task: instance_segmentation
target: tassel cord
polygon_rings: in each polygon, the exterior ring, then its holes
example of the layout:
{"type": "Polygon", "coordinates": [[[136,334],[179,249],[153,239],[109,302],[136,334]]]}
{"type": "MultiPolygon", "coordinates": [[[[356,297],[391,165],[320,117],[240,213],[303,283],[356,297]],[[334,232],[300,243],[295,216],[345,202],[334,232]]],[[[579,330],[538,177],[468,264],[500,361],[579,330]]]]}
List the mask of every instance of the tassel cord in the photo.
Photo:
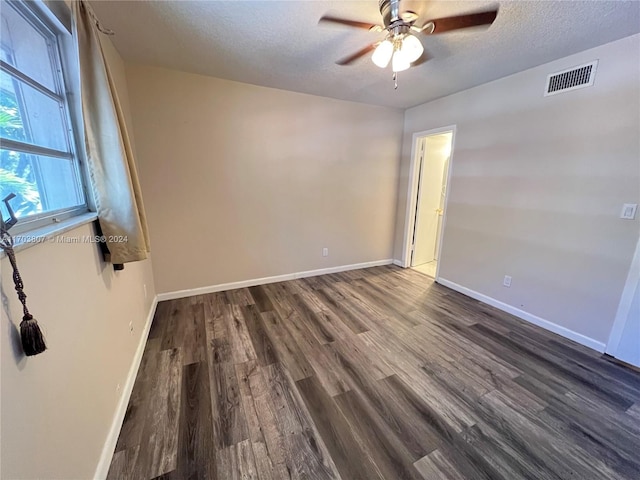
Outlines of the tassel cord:
{"type": "Polygon", "coordinates": [[[17,293],[19,299],[23,307],[24,320],[27,320],[33,318],[29,311],[27,307],[26,301],[27,295],[23,292],[24,284],[18,269],[15,253],[12,246],[7,247],[9,248],[4,248],[5,252],[6,252],[11,264],[13,272],[13,278],[15,289],[17,293]]]}
{"type": "Polygon", "coordinates": [[[13,246],[13,239],[9,232],[3,228],[0,231],[0,248],[5,251],[12,267],[14,286],[20,301],[23,307],[23,320],[29,320],[33,318],[28,309],[26,303],[27,296],[24,292],[24,284],[18,269],[15,253],[13,246]]]}

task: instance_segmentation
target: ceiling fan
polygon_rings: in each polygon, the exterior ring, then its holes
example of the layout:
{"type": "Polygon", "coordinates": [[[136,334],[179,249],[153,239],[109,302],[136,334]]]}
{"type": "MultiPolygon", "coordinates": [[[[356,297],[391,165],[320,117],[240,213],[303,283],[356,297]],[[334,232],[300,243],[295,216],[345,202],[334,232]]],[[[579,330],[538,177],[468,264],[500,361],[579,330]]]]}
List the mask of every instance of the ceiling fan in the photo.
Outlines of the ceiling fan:
{"type": "Polygon", "coordinates": [[[364,22],[350,20],[326,15],[320,18],[320,23],[334,23],[376,32],[386,32],[386,37],[381,41],[371,44],[356,52],[337,61],[337,65],[348,65],[373,50],[372,60],[374,64],[381,68],[385,68],[391,63],[395,79],[398,72],[406,70],[423,55],[424,48],[420,40],[416,35],[423,34],[427,35],[447,32],[466,28],[492,24],[498,13],[497,9],[481,12],[429,20],[420,27],[415,25],[419,17],[416,13],[408,10],[400,13],[400,0],[379,0],[379,8],[383,21],[383,25],[376,25],[364,22]]]}

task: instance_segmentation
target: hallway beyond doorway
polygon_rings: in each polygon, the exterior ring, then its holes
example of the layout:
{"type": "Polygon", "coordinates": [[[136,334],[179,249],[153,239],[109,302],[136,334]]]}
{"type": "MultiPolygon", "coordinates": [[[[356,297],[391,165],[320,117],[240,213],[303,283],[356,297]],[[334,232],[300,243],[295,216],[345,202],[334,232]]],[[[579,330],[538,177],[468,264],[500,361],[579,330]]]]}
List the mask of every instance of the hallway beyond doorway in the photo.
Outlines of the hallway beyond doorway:
{"type": "Polygon", "coordinates": [[[431,277],[434,278],[436,277],[437,264],[436,260],[412,267],[412,269],[431,277]]]}

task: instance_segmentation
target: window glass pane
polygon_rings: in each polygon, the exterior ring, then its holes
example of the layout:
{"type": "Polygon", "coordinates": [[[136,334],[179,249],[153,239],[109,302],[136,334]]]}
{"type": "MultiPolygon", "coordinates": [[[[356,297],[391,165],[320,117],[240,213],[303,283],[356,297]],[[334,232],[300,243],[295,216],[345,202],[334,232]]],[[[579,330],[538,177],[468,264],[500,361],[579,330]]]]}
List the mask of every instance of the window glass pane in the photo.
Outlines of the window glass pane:
{"type": "Polygon", "coordinates": [[[37,30],[10,5],[6,2],[2,2],[0,31],[2,31],[1,48],[1,59],[8,63],[38,82],[57,93],[47,41],[41,33],[37,30]]]}
{"type": "Polygon", "coordinates": [[[64,111],[58,102],[2,71],[0,75],[0,137],[6,138],[35,144],[57,150],[68,152],[69,148],[65,130],[64,111]]]}
{"type": "Polygon", "coordinates": [[[84,203],[82,193],[79,187],[78,176],[74,163],[70,160],[23,153],[4,149],[0,149],[0,201],[12,192],[17,196],[10,203],[17,216],[23,218],[27,216],[77,206],[84,203]]]}

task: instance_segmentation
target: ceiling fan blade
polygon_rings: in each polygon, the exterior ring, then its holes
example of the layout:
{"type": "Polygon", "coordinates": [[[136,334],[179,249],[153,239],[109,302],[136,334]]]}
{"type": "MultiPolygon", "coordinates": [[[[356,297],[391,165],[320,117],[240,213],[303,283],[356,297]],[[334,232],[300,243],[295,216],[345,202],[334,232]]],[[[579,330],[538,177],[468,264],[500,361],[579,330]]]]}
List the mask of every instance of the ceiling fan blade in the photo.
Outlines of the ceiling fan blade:
{"type": "Polygon", "coordinates": [[[354,61],[372,51],[376,48],[377,44],[373,44],[369,45],[349,56],[343,58],[337,61],[336,60],[336,64],[344,66],[350,64],[354,61]]]}
{"type": "MultiPolygon", "coordinates": [[[[427,23],[433,23],[434,27],[432,33],[437,34],[460,29],[492,24],[496,18],[498,11],[496,10],[485,12],[435,19],[427,23]]],[[[424,33],[430,33],[430,29],[426,29],[424,33]]]]}
{"type": "Polygon", "coordinates": [[[345,19],[329,16],[324,16],[320,18],[319,23],[332,23],[344,25],[359,28],[370,30],[373,28],[379,26],[369,23],[363,22],[345,19]]]}

